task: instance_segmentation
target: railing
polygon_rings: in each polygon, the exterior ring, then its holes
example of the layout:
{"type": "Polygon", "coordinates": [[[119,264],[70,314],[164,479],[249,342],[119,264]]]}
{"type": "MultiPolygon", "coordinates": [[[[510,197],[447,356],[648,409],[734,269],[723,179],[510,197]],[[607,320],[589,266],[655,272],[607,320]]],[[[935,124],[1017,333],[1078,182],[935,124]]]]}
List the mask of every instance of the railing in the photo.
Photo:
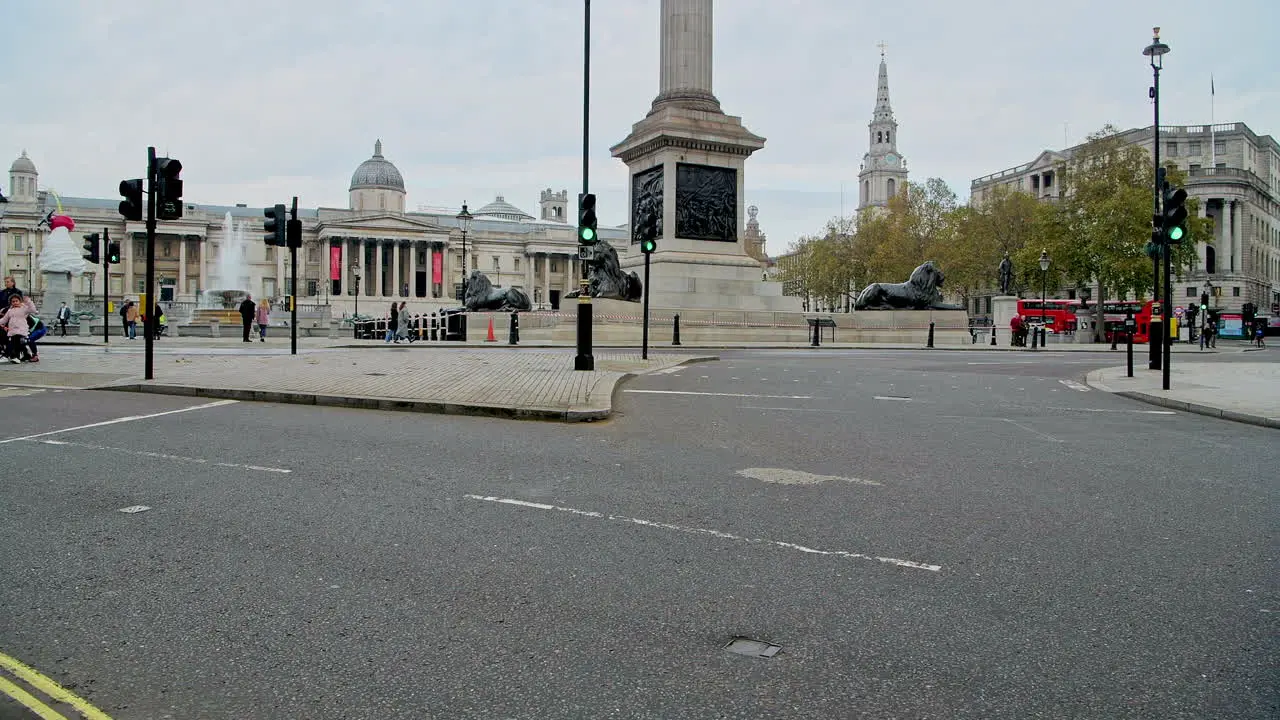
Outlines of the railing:
{"type": "Polygon", "coordinates": [[[1160,132],[1166,134],[1188,135],[1218,133],[1231,132],[1239,130],[1243,131],[1243,123],[1221,123],[1223,124],[1203,125],[1175,126],[1160,126],[1160,132]]]}
{"type": "Polygon", "coordinates": [[[1033,163],[1029,162],[1018,166],[985,176],[972,181],[971,187],[975,187],[981,185],[1006,177],[1018,175],[1023,173],[1031,167],[1033,163]]]}

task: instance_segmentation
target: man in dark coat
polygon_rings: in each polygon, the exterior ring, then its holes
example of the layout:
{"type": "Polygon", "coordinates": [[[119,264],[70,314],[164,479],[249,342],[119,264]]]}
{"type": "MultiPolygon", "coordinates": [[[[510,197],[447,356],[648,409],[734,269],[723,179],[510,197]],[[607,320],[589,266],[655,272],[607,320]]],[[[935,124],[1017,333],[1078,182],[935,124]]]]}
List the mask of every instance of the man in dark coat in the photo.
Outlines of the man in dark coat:
{"type": "Polygon", "coordinates": [[[252,300],[251,295],[247,295],[238,309],[242,319],[243,337],[243,342],[251,342],[250,337],[251,326],[255,316],[256,310],[256,305],[252,300]]]}

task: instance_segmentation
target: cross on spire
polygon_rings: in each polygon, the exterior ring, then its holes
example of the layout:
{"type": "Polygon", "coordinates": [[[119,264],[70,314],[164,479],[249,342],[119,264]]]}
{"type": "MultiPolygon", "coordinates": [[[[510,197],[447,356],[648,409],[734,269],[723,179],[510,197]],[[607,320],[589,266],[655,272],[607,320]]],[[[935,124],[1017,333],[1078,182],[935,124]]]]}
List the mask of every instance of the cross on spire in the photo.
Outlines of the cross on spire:
{"type": "Polygon", "coordinates": [[[885,56],[885,52],[886,44],[882,41],[877,44],[880,50],[882,58],[885,56]]]}

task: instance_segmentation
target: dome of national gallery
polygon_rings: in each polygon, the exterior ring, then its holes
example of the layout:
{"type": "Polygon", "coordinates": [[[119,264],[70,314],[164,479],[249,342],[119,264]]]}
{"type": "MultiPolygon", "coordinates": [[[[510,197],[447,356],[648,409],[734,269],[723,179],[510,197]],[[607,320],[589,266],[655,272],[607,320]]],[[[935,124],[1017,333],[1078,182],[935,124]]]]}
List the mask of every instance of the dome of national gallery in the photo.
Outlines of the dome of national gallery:
{"type": "Polygon", "coordinates": [[[353,191],[361,189],[381,189],[397,191],[401,193],[405,193],[405,186],[403,178],[400,172],[394,164],[383,157],[382,152],[382,144],[379,138],[375,143],[374,153],[371,158],[361,163],[353,174],[349,191],[353,191]]]}
{"type": "Polygon", "coordinates": [[[473,214],[477,217],[486,216],[518,221],[535,219],[532,215],[505,201],[504,196],[498,195],[493,202],[489,203],[482,207],[473,214]]]}

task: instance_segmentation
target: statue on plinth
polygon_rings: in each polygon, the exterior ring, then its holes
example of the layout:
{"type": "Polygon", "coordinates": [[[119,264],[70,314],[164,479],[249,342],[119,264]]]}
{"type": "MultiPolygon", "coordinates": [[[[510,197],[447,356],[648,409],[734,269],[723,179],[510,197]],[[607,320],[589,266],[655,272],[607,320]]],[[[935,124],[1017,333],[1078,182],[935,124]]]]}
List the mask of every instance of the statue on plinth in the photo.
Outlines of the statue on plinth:
{"type": "Polygon", "coordinates": [[[464,289],[464,306],[467,311],[496,311],[509,310],[528,311],[532,307],[529,297],[519,288],[504,288],[493,285],[486,275],[474,269],[466,281],[464,289]]]}
{"type": "Polygon", "coordinates": [[[962,306],[943,303],[940,289],[944,285],[945,276],[931,261],[927,261],[913,270],[907,283],[871,283],[859,295],[854,305],[855,310],[964,310],[962,306]]]}
{"type": "Polygon", "coordinates": [[[1013,264],[1007,252],[1006,251],[998,269],[998,273],[1000,288],[1001,295],[1009,295],[1012,287],[1013,279],[1013,264]]]}
{"type": "MultiPolygon", "coordinates": [[[[607,298],[635,302],[640,302],[643,292],[643,284],[635,272],[626,273],[622,271],[616,250],[610,244],[598,242],[592,245],[580,247],[580,251],[585,250],[585,256],[582,261],[586,269],[586,275],[588,282],[586,295],[595,298],[607,298]]],[[[581,296],[581,291],[575,290],[565,295],[567,299],[581,296]]]]}

